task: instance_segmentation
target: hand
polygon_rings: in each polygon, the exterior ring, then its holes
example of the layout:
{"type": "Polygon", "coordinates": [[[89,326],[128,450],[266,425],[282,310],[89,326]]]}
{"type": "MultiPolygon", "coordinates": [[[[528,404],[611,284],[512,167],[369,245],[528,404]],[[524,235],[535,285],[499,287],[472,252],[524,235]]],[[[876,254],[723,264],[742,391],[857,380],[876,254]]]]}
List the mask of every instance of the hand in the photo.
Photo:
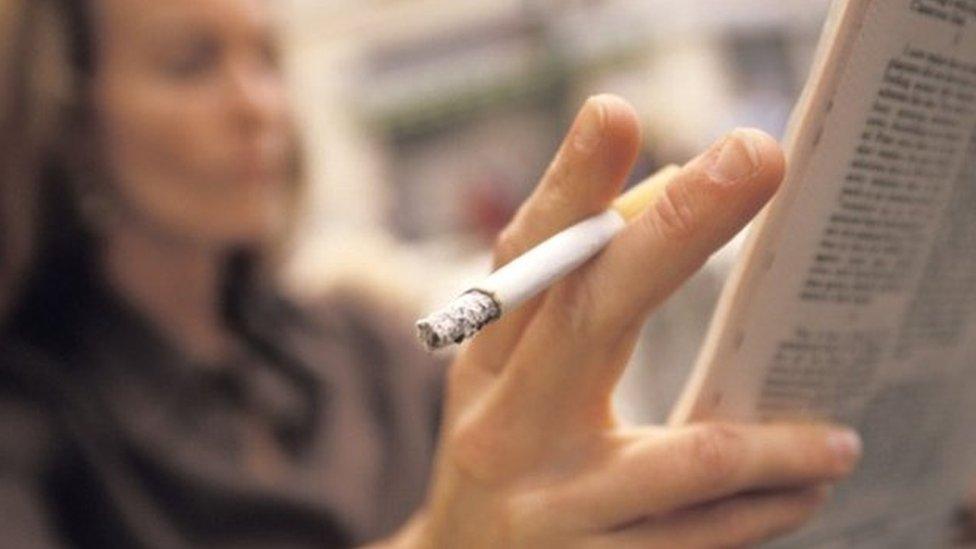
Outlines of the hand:
{"type": "MultiPolygon", "coordinates": [[[[711,254],[743,228],[775,192],[784,174],[784,156],[774,140],[756,130],[738,130],[684,167],[655,205],[623,231],[599,256],[545,294],[487,329],[464,349],[452,368],[441,447],[427,507],[400,539],[404,545],[434,547],[701,547],[751,544],[790,531],[805,522],[825,499],[825,487],[850,473],[860,453],[860,440],[850,431],[817,425],[700,425],[677,428],[626,428],[617,423],[611,407],[611,394],[633,350],[645,317],[704,263],[711,254]]],[[[495,264],[502,265],[566,226],[605,209],[621,190],[639,149],[639,126],[633,109],[619,97],[599,96],[587,102],[540,184],[499,239],[495,264]]]]}

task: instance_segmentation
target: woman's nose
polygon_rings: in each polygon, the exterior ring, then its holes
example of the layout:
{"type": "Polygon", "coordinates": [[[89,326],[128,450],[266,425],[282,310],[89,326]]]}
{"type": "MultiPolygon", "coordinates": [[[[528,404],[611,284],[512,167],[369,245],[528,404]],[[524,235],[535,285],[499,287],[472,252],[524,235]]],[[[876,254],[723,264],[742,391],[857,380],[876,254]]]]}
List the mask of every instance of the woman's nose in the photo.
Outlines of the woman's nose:
{"type": "Polygon", "coordinates": [[[284,86],[281,75],[277,70],[262,66],[258,61],[240,60],[229,68],[228,85],[229,98],[228,105],[233,121],[246,131],[262,130],[279,122],[285,109],[285,99],[284,86]]]}

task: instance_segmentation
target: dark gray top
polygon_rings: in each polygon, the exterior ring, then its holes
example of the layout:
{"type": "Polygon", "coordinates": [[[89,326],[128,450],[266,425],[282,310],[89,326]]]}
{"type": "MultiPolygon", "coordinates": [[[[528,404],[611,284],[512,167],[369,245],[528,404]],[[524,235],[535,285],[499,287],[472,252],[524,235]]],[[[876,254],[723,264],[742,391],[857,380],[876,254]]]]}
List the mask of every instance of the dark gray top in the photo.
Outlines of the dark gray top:
{"type": "Polygon", "coordinates": [[[76,546],[81,547],[335,547],[362,543],[392,533],[422,501],[432,458],[440,403],[442,368],[412,342],[407,319],[386,315],[356,298],[337,296],[309,313],[273,296],[259,296],[246,303],[241,329],[247,343],[239,357],[221,364],[199,364],[187,360],[109,292],[94,291],[73,306],[76,312],[54,337],[29,345],[7,341],[0,355],[0,545],[14,547],[76,546]]]}

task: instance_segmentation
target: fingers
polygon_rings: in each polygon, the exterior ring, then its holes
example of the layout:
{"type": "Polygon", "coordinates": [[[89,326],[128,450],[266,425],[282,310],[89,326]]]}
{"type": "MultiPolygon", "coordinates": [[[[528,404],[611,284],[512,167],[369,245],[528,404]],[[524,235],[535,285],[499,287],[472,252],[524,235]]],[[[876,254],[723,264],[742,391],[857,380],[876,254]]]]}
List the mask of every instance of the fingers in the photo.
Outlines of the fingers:
{"type": "MultiPolygon", "coordinates": [[[[590,98],[581,109],[572,127],[539,185],[500,237],[495,252],[495,267],[503,265],[565,228],[606,208],[619,193],[635,161],[640,146],[640,126],[634,109],[622,99],[607,94],[590,98]]],[[[494,371],[499,369],[522,334],[525,325],[539,303],[538,299],[509,315],[502,321],[489,327],[471,344],[472,352],[484,357],[483,365],[494,371]]]]}
{"type": "Polygon", "coordinates": [[[634,319],[642,319],[647,310],[659,304],[703,264],[716,251],[744,228],[774,194],[783,179],[786,164],[781,148],[773,138],[757,130],[741,129],[734,132],[688,165],[673,179],[658,202],[635,222],[607,249],[602,261],[587,274],[587,282],[600,292],[599,308],[592,313],[601,328],[611,332],[618,330],[634,319]],[[610,283],[627,291],[607,291],[610,283]]]}
{"type": "Polygon", "coordinates": [[[851,473],[861,454],[860,439],[850,430],[818,425],[716,425],[692,426],[636,438],[621,450],[613,463],[600,467],[598,471],[563,494],[565,501],[580,501],[579,516],[595,521],[594,526],[626,523],[642,517],[658,515],[742,493],[807,486],[838,481],[851,473]]]}
{"type": "Polygon", "coordinates": [[[794,531],[810,520],[826,501],[829,490],[823,487],[814,487],[767,494],[745,495],[703,506],[658,519],[652,519],[603,538],[597,545],[617,548],[642,547],[676,547],[699,548],[730,547],[750,547],[794,531]]]}
{"type": "Polygon", "coordinates": [[[598,258],[548,293],[530,327],[532,337],[523,339],[511,359],[511,390],[530,402],[544,401],[561,410],[585,410],[606,405],[633,346],[639,328],[648,313],[699,268],[713,252],[739,232],[773,195],[784,174],[784,157],[776,141],[757,130],[738,130],[683,168],[649,210],[632,222],[598,258]]]}

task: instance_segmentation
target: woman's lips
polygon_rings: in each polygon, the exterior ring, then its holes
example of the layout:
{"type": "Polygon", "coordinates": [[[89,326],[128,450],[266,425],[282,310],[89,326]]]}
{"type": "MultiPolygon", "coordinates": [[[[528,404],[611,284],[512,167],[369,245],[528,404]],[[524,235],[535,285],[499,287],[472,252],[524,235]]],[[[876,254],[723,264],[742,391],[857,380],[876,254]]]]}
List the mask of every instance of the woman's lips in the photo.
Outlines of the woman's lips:
{"type": "Polygon", "coordinates": [[[252,155],[245,155],[238,158],[233,169],[238,179],[255,184],[277,184],[284,179],[285,172],[283,159],[275,158],[264,158],[252,155]]]}
{"type": "Polygon", "coordinates": [[[261,184],[272,184],[281,178],[280,171],[275,170],[268,166],[246,166],[242,165],[237,171],[238,179],[248,183],[261,184]]]}
{"type": "Polygon", "coordinates": [[[272,134],[258,137],[239,143],[232,151],[230,171],[237,179],[253,184],[274,185],[279,184],[285,177],[287,170],[287,141],[272,134]]]}

